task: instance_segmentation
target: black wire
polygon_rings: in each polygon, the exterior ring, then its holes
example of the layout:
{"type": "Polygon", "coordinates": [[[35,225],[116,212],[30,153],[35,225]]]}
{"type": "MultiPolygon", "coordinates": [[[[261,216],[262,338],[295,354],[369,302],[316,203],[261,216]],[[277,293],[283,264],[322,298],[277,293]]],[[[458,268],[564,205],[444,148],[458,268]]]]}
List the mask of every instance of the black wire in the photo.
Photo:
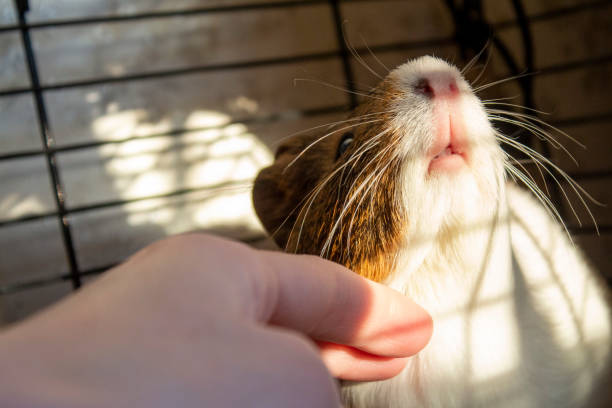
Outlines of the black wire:
{"type": "MultiPolygon", "coordinates": [[[[612,3],[612,0],[599,0],[597,1],[577,2],[580,4],[576,4],[557,8],[530,15],[528,20],[532,24],[538,22],[557,18],[563,16],[576,14],[586,10],[589,10],[604,7],[612,3]]],[[[497,30],[514,27],[517,23],[515,19],[509,19],[507,20],[495,23],[491,26],[497,30]]]]}
{"type": "MultiPolygon", "coordinates": [[[[60,27],[106,23],[117,23],[130,21],[191,16],[195,15],[238,12],[257,10],[285,8],[296,8],[325,3],[329,0],[302,0],[300,1],[288,1],[266,2],[221,6],[188,8],[179,10],[174,10],[150,12],[94,17],[86,17],[71,19],[60,19],[28,24],[28,28],[41,29],[60,27]]],[[[19,29],[19,26],[8,25],[0,28],[0,32],[19,29]]],[[[27,4],[27,0],[16,0],[16,2],[27,4]]]]}
{"type": "MultiPolygon", "coordinates": [[[[521,0],[511,0],[514,7],[515,13],[522,37],[524,60],[527,73],[535,73],[534,58],[534,45],[529,22],[528,20],[521,0]]],[[[533,89],[533,77],[530,75],[519,78],[524,91],[525,106],[529,108],[535,108],[533,89]]]]}
{"type": "Polygon", "coordinates": [[[486,22],[483,11],[481,0],[464,0],[461,7],[458,7],[453,0],[447,0],[447,5],[453,17],[455,28],[455,38],[459,46],[462,59],[466,61],[483,49],[487,43],[491,35],[491,28],[486,22]]]}
{"type": "Polygon", "coordinates": [[[260,67],[330,59],[338,56],[338,52],[333,51],[266,59],[213,64],[199,65],[148,72],[143,72],[118,76],[100,77],[89,79],[63,82],[47,85],[33,84],[31,88],[19,88],[0,91],[0,97],[7,96],[34,91],[41,91],[58,90],[116,83],[130,82],[135,81],[202,73],[209,72],[236,70],[260,67]]]}
{"type": "Polygon", "coordinates": [[[351,110],[355,108],[358,104],[353,71],[350,61],[351,61],[350,54],[344,37],[343,24],[339,3],[339,0],[329,0],[329,2],[332,12],[336,35],[340,56],[342,60],[343,69],[345,77],[345,81],[348,92],[351,110]]]}
{"type": "MultiPolygon", "coordinates": [[[[533,36],[532,35],[530,25],[521,0],[511,0],[514,8],[516,18],[520,29],[523,45],[523,51],[526,71],[530,74],[535,73],[533,36]]],[[[533,110],[527,113],[538,116],[534,100],[533,75],[526,75],[519,79],[523,91],[525,106],[533,110]]],[[[567,212],[562,204],[562,194],[558,185],[549,174],[545,174],[545,179],[552,202],[554,203],[563,219],[567,219],[567,212]]],[[[550,157],[550,149],[548,143],[539,143],[541,153],[546,157],[550,157]]],[[[533,146],[534,137],[527,132],[529,145],[533,146]]]]}
{"type": "MultiPolygon", "coordinates": [[[[461,55],[464,61],[479,53],[486,45],[490,41],[497,50],[512,76],[517,76],[523,73],[514,57],[507,46],[497,34],[491,25],[486,22],[481,0],[464,0],[459,7],[454,0],[446,0],[447,6],[452,15],[455,26],[455,37],[460,49],[461,55]]],[[[533,48],[527,20],[522,10],[522,6],[519,1],[512,0],[518,9],[516,13],[522,26],[525,58],[533,67],[533,48]]],[[[507,134],[518,134],[517,142],[532,147],[531,135],[514,126],[503,123],[495,124],[507,134]]],[[[518,80],[528,107],[533,108],[533,95],[532,79],[529,75],[518,80]]],[[[483,52],[480,56],[481,63],[485,56],[483,52]]],[[[532,68],[527,72],[534,72],[532,68]]]]}
{"type": "MultiPolygon", "coordinates": [[[[80,288],[81,284],[76,256],[69,223],[66,212],[64,191],[57,165],[55,154],[50,151],[55,143],[50,127],[44,100],[41,90],[33,92],[39,128],[52,188],[57,209],[57,215],[66,255],[70,270],[70,278],[74,289],[80,288]]],[[[26,12],[30,9],[27,0],[15,0],[15,5],[18,11],[18,18],[21,36],[25,53],[30,80],[34,88],[39,87],[40,83],[38,73],[35,56],[26,22],[26,12]]]]}

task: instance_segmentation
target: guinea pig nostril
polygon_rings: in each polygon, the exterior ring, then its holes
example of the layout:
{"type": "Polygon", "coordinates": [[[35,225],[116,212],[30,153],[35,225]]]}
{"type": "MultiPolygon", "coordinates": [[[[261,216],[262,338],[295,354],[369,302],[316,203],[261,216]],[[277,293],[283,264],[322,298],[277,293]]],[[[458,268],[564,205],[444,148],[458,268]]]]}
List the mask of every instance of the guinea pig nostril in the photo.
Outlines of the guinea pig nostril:
{"type": "Polygon", "coordinates": [[[414,86],[415,91],[429,97],[433,97],[434,95],[434,91],[428,79],[424,78],[420,78],[414,86]]]}

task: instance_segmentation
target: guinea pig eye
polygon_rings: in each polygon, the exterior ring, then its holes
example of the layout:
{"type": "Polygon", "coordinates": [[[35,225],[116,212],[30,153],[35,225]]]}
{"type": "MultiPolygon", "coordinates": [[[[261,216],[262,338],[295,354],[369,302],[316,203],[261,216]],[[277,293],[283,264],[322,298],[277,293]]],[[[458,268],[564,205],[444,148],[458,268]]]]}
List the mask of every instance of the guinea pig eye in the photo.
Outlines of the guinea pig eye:
{"type": "Polygon", "coordinates": [[[346,151],[349,146],[353,141],[354,137],[352,133],[348,132],[343,135],[343,136],[338,146],[337,152],[336,155],[336,159],[337,159],[346,151]]]}

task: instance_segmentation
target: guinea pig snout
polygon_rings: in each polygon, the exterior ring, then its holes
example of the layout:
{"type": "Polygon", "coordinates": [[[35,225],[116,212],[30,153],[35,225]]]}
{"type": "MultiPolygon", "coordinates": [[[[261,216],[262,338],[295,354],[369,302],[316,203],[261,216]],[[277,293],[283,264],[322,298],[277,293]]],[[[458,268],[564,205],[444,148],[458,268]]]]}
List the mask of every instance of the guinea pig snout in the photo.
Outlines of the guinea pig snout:
{"type": "Polygon", "coordinates": [[[469,90],[460,72],[456,67],[441,59],[429,56],[424,56],[408,62],[397,68],[390,76],[390,80],[397,91],[404,92],[409,95],[425,96],[432,99],[454,97],[469,90]]]}
{"type": "Polygon", "coordinates": [[[432,98],[437,97],[452,97],[458,95],[459,92],[456,79],[451,74],[442,74],[438,73],[434,74],[425,75],[419,78],[414,85],[413,88],[416,93],[432,98]]]}

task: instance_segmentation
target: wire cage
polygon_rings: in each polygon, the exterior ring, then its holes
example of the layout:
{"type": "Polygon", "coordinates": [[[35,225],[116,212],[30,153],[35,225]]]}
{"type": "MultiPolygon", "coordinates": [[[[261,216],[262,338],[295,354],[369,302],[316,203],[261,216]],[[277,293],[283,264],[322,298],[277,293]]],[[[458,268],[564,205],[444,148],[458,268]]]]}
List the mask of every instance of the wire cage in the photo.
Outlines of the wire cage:
{"type": "MultiPolygon", "coordinates": [[[[465,1],[329,0],[283,1],[241,0],[179,1],[143,0],[122,5],[109,1],[4,0],[0,23],[0,120],[0,324],[16,321],[72,291],[146,244],[169,234],[202,229],[264,247],[267,241],[250,208],[248,184],[258,169],[269,161],[276,142],[293,131],[339,118],[360,102],[359,92],[376,83],[352,51],[379,72],[423,53],[439,55],[462,65],[489,43],[490,62],[484,75],[490,80],[518,76],[490,90],[491,95],[516,96],[525,107],[553,112],[545,119],[581,140],[590,150],[568,147],[584,166],[572,168],[568,159],[523,133],[522,141],[550,156],[601,201],[609,203],[611,174],[609,133],[612,129],[612,106],[608,100],[612,89],[611,1],[465,1]],[[227,172],[226,155],[240,156],[229,164],[233,177],[219,177],[227,172]]],[[[554,200],[571,231],[608,280],[612,279],[609,255],[612,248],[611,210],[593,206],[599,230],[581,212],[579,225],[560,190],[549,183],[554,200]]]]}

